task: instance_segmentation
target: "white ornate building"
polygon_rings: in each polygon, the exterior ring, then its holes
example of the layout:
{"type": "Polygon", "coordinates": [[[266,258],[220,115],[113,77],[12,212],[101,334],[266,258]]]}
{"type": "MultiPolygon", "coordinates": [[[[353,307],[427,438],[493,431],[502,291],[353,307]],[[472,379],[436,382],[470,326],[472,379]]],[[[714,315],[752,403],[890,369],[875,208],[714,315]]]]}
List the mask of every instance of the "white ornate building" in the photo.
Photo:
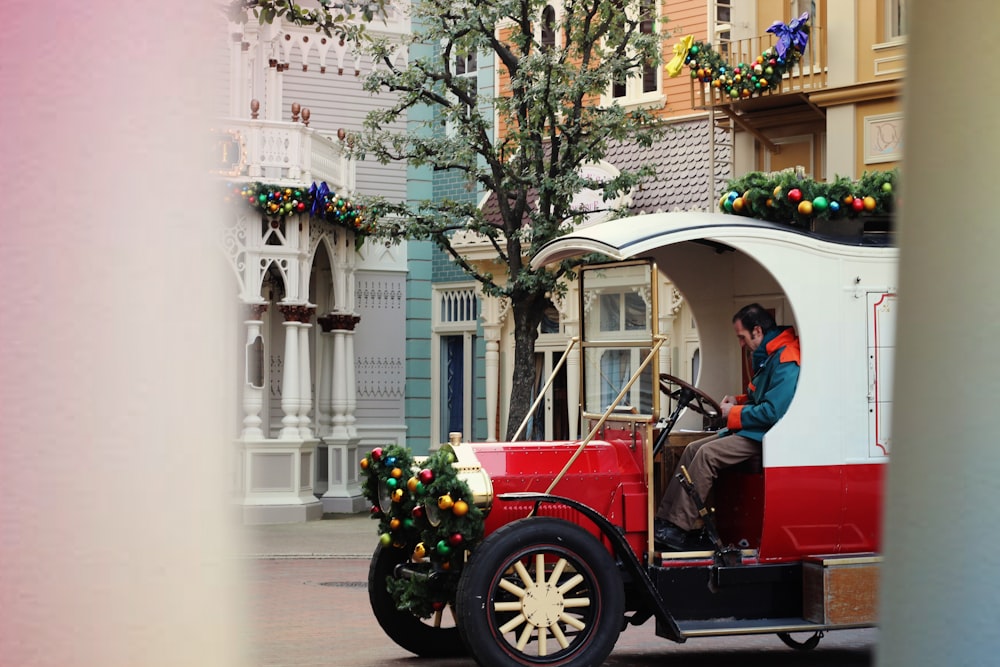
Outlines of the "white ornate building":
{"type": "MultiPolygon", "coordinates": [[[[229,184],[232,214],[224,228],[224,249],[235,279],[234,297],[241,303],[243,326],[233,354],[238,358],[240,410],[235,441],[234,492],[246,523],[292,522],[318,518],[325,512],[357,512],[365,506],[358,477],[359,448],[405,441],[403,398],[407,245],[358,244],[349,214],[340,220],[307,206],[309,189],[328,188],[331,208],[349,212],[356,195],[367,192],[405,198],[406,166],[385,166],[348,159],[345,142],[352,132],[360,130],[365,113],[379,102],[361,90],[361,78],[373,66],[348,45],[310,29],[280,23],[259,26],[252,18],[245,26],[232,25],[228,51],[228,94],[219,113],[217,140],[218,172],[229,184]]],[[[369,29],[403,35],[408,29],[408,21],[398,12],[369,29]]]]}

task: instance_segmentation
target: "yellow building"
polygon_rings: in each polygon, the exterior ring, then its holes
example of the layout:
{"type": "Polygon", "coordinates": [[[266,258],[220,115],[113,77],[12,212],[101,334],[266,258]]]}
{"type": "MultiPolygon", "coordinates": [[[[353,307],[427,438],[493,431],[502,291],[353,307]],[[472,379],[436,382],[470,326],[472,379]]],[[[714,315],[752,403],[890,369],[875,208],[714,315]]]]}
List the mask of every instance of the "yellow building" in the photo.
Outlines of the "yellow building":
{"type": "Polygon", "coordinates": [[[822,181],[839,175],[857,179],[866,171],[889,169],[898,166],[902,156],[902,116],[900,96],[905,65],[905,0],[857,0],[850,2],[759,0],[752,2],[712,2],[715,47],[732,65],[751,61],[775,43],[775,36],[765,31],[777,20],[789,24],[804,13],[809,13],[809,40],[803,59],[780,82],[779,87],[759,96],[734,100],[710,85],[693,83],[693,107],[710,111],[718,125],[734,129],[733,172],[738,175],[750,171],[772,171],[803,166],[806,175],[822,181]]]}

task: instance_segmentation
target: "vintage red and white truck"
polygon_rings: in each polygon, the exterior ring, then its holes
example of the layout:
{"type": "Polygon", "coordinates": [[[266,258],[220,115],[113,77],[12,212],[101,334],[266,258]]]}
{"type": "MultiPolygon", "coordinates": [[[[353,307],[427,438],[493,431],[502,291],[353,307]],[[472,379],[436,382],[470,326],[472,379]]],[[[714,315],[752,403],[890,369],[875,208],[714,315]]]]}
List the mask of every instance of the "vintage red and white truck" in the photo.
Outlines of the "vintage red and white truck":
{"type": "Polygon", "coordinates": [[[657,635],[676,642],[712,636],[774,633],[792,648],[811,649],[827,631],[872,626],[876,621],[884,476],[892,439],[889,429],[898,253],[887,235],[826,238],[799,228],[714,213],[686,212],[653,214],[591,225],[546,245],[532,261],[536,267],[584,253],[601,253],[611,261],[580,270],[580,337],[567,353],[579,355],[582,440],[550,442],[462,442],[459,436],[426,459],[392,448],[372,450],[364,460],[366,487],[383,532],[370,569],[369,592],[374,613],[386,633],[401,646],[423,657],[470,653],[480,665],[600,665],[626,625],[654,621],[657,635]],[[742,353],[731,328],[732,314],[751,301],[774,309],[779,324],[794,325],[801,342],[801,369],[795,395],[786,415],[765,435],[761,459],[721,472],[704,517],[716,546],[705,551],[660,553],[653,544],[652,519],[664,475],[672,474],[671,453],[715,423],[716,397],[737,392],[745,382],[742,353]],[[682,293],[698,323],[700,368],[693,382],[658,373],[656,360],[665,339],[658,310],[661,273],[682,293]],[[603,378],[611,366],[628,380],[623,386],[603,378]]]}

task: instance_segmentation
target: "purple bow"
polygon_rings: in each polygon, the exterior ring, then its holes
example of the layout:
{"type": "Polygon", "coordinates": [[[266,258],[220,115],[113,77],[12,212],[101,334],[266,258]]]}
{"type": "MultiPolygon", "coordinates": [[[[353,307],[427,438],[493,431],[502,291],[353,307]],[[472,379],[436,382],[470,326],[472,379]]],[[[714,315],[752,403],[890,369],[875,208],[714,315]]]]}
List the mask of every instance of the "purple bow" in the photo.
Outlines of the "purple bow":
{"type": "Polygon", "coordinates": [[[808,41],[808,29],[809,13],[807,11],[787,25],[779,21],[775,21],[767,32],[777,35],[777,42],[775,48],[778,56],[783,58],[790,47],[794,47],[800,52],[804,52],[808,41]]]}
{"type": "Polygon", "coordinates": [[[325,204],[325,200],[330,191],[324,180],[318,187],[315,182],[310,186],[309,193],[312,199],[311,212],[312,216],[318,216],[324,214],[325,204]]]}

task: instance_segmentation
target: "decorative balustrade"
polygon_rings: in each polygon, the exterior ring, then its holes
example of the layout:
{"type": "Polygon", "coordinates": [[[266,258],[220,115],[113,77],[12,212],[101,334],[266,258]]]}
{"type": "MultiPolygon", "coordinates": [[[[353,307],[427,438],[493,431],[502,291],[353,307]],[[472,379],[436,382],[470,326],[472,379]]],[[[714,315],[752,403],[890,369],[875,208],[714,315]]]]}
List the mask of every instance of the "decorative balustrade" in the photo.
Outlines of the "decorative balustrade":
{"type": "Polygon", "coordinates": [[[332,190],[350,192],[355,189],[355,171],[341,139],[328,136],[299,122],[252,119],[227,119],[222,122],[225,129],[219,132],[217,153],[219,160],[217,172],[232,179],[243,178],[277,184],[307,184],[325,181],[332,190]]]}
{"type": "MultiPolygon", "coordinates": [[[[770,82],[766,88],[754,93],[752,97],[763,97],[815,91],[827,87],[827,46],[825,31],[819,27],[811,27],[808,45],[800,60],[787,70],[784,75],[770,82]]],[[[767,49],[773,50],[777,40],[775,34],[767,33],[763,35],[721,43],[716,50],[733,68],[742,63],[752,66],[767,49]]],[[[692,76],[690,80],[693,104],[697,109],[731,105],[743,101],[744,97],[733,97],[721,88],[692,76]]]]}

